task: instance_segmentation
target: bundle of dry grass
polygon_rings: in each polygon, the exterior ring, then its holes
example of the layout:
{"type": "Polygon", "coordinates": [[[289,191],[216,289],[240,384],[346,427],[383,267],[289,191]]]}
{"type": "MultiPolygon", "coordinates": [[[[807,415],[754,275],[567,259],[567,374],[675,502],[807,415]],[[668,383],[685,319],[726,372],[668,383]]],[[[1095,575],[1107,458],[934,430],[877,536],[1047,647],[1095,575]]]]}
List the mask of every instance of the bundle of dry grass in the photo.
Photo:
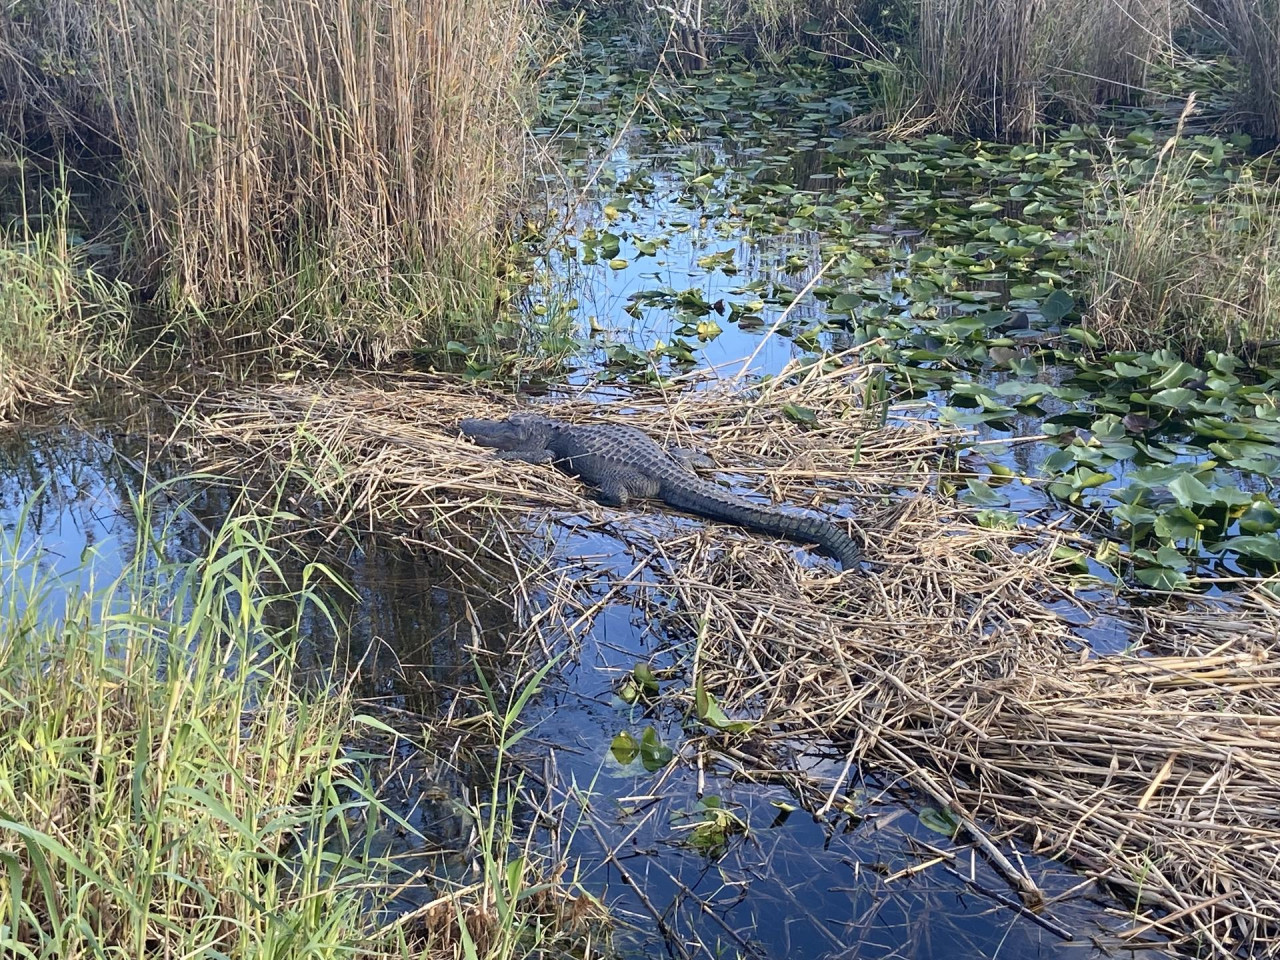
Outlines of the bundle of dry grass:
{"type": "MultiPolygon", "coordinates": [[[[693,639],[699,681],[726,705],[759,718],[758,737],[769,729],[845,743],[850,761],[889,771],[950,809],[1032,905],[1039,894],[1033,881],[1010,864],[981,823],[1028,838],[1037,852],[1068,859],[1127,894],[1135,904],[1130,937],[1154,934],[1208,955],[1280,948],[1280,717],[1280,609],[1262,591],[1215,604],[1099,609],[1074,596],[1052,554],[1063,535],[1044,529],[992,530],[968,522],[961,507],[930,495],[942,452],[957,441],[924,424],[870,425],[857,406],[858,385],[832,374],[796,382],[774,381],[746,396],[714,387],[627,399],[616,406],[566,401],[555,412],[570,419],[621,417],[679,445],[702,447],[747,484],[795,504],[814,505],[853,500],[876,573],[836,575],[795,562],[793,547],[701,523],[674,537],[666,519],[659,536],[631,538],[640,560],[624,588],[673,636],[693,639]],[[1074,623],[1093,614],[1112,616],[1129,633],[1130,654],[1091,659],[1074,623]],[[820,411],[811,430],[781,415],[784,403],[820,411]]],[[[534,510],[618,518],[585,500],[576,484],[549,468],[499,462],[455,437],[456,417],[501,415],[497,399],[430,380],[387,389],[365,386],[289,387],[223,397],[202,425],[204,433],[276,471],[305,458],[312,493],[342,507],[331,522],[401,530],[409,539],[446,549],[441,538],[476,537],[473,519],[498,519],[502,537],[521,529],[534,510]]],[[[580,606],[577,618],[530,618],[530,638],[545,645],[551,632],[584,628],[602,602],[580,606]]],[[[572,592],[577,569],[562,560],[539,573],[543,589],[556,597],[572,592]]],[[[632,510],[624,516],[628,532],[646,527],[632,510]]]]}
{"type": "MultiPolygon", "coordinates": [[[[1087,658],[1069,618],[1045,605],[1049,597],[1071,602],[1043,547],[1020,553],[987,530],[958,531],[938,503],[907,504],[878,539],[884,573],[873,579],[824,582],[789,576],[788,565],[743,557],[734,563],[697,544],[679,555],[681,575],[663,588],[678,595],[678,627],[698,637],[702,683],[727,701],[792,734],[815,734],[845,743],[852,762],[891,771],[972,825],[987,821],[1022,834],[1038,853],[1065,858],[1128,894],[1138,904],[1129,937],[1155,932],[1206,954],[1228,955],[1247,945],[1276,945],[1280,900],[1280,671],[1277,604],[1262,594],[1208,611],[1115,611],[1130,632],[1134,652],[1102,659],[1087,658]]],[[[1029,876],[1009,875],[1030,904],[1039,897],[1029,876]]]]}

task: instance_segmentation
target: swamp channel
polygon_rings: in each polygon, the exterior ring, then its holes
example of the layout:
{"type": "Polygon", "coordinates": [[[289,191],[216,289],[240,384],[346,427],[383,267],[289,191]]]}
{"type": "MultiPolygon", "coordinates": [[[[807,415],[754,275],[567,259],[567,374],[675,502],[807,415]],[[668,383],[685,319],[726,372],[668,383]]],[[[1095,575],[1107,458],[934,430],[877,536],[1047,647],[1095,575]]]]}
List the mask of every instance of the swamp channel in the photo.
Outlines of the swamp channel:
{"type": "MultiPolygon", "coordinates": [[[[1269,369],[1266,344],[1240,345],[1254,363],[1208,351],[1195,363],[1169,352],[1110,352],[1082,325],[1079,260],[1109,183],[1141,179],[1169,154],[1194,166],[1196,201],[1206,203],[1248,179],[1268,179],[1247,144],[1182,111],[1196,74],[1170,74],[1168,107],[1104,109],[1094,124],[1042,128],[1034,143],[1013,146],[928,135],[895,143],[858,133],[860,77],[815,56],[770,69],[735,59],[731,48],[709,67],[665,74],[619,68],[621,38],[594,38],[543,82],[539,128],[546,168],[522,242],[528,284],[522,319],[496,325],[490,339],[449,345],[463,376],[482,385],[522,378],[534,404],[546,395],[601,398],[665,388],[694,373],[708,384],[853,364],[873,370],[861,399],[881,420],[924,419],[958,438],[931,494],[957,500],[983,528],[1052,527],[1066,532],[1057,557],[1103,607],[1142,606],[1160,591],[1195,590],[1206,600],[1275,574],[1280,563],[1276,479],[1280,473],[1280,369],[1269,369]],[[502,355],[517,340],[540,357],[502,355]]],[[[1012,848],[1049,903],[1033,915],[945,809],[887,771],[850,766],[839,743],[771,739],[766,763],[737,755],[688,749],[690,716],[645,693],[684,675],[689,651],[656,628],[646,604],[601,576],[601,608],[521,716],[530,730],[515,752],[528,788],[556,799],[528,818],[535,845],[575,864],[581,887],[604,901],[615,918],[618,957],[1067,957],[1163,954],[1160,931],[1118,939],[1134,922],[1133,904],[1064,864],[1012,848]],[[817,815],[791,788],[803,781],[809,795],[839,797],[817,815]]],[[[140,531],[129,503],[172,472],[159,525],[174,546],[198,554],[207,529],[231,509],[231,494],[150,457],[148,443],[166,412],[131,410],[6,433],[0,447],[0,514],[8,550],[34,550],[71,592],[115,575],[140,531]]],[[[500,569],[482,590],[450,560],[368,535],[325,550],[354,591],[334,599],[344,625],[308,624],[316,664],[342,657],[357,667],[358,692],[390,715],[449,714],[473,673],[476,636],[509,632],[538,611],[502,595],[500,569]]],[[[388,830],[387,848],[442,876],[466,871],[470,805],[489,788],[489,770],[442,762],[384,785],[429,844],[388,830]]],[[[554,558],[625,578],[635,559],[606,528],[568,518],[553,544],[554,558]]],[[[1076,635],[1082,655],[1117,654],[1134,642],[1128,617],[1082,616],[1076,635]]],[[[388,910],[410,911],[439,892],[428,882],[400,891],[388,910]]],[[[824,412],[791,402],[783,414],[804,427],[824,412]]],[[[534,588],[527,603],[553,602],[534,588]]]]}

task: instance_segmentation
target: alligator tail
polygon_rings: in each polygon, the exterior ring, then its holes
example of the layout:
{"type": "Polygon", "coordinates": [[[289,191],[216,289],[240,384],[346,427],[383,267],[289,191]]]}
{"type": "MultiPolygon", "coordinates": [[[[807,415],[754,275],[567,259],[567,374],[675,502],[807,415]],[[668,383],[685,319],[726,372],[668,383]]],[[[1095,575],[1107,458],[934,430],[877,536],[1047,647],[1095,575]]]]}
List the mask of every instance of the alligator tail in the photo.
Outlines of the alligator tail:
{"type": "Polygon", "coordinates": [[[738,525],[757,532],[807,544],[815,544],[835,559],[847,570],[859,564],[863,557],[862,549],[854,539],[830,521],[772,507],[756,504],[729,494],[709,482],[700,480],[690,484],[683,480],[680,486],[663,484],[662,499],[671,506],[714,520],[738,525]]]}

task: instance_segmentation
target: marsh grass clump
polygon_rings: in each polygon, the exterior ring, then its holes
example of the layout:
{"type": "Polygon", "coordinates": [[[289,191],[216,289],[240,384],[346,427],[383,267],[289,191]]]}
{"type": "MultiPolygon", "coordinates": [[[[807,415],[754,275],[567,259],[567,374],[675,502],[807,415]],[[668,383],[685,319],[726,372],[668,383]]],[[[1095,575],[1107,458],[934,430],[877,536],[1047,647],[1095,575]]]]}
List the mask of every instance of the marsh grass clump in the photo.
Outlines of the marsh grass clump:
{"type": "MultiPolygon", "coordinates": [[[[898,69],[888,74],[889,96],[880,89],[886,78],[871,86],[874,104],[884,112],[877,120],[895,136],[925,127],[1006,140],[1029,140],[1037,124],[1049,119],[1089,120],[1108,101],[1136,102],[1142,97],[1149,69],[1170,48],[1173,29],[1185,19],[1186,0],[1039,0],[1033,4],[1014,0],[921,0],[912,7],[901,45],[870,44],[878,59],[894,62],[898,69]]],[[[883,32],[883,28],[860,30],[861,35],[873,41],[883,32]]]]}
{"type": "Polygon", "coordinates": [[[1217,0],[1209,5],[1210,11],[1229,47],[1243,68],[1246,77],[1242,92],[1241,107],[1253,117],[1253,128],[1258,135],[1273,142],[1280,138],[1280,0],[1217,0]]]}
{"type": "Polygon", "coordinates": [[[42,555],[20,551],[22,529],[3,543],[0,566],[4,605],[0,613],[0,682],[7,694],[0,704],[0,854],[10,866],[0,877],[10,955],[84,957],[97,955],[94,944],[109,944],[127,955],[190,955],[213,948],[229,956],[289,956],[294,937],[330,945],[329,956],[365,931],[364,900],[348,877],[375,873],[359,854],[325,853],[326,839],[346,815],[376,809],[342,750],[343,737],[358,728],[350,699],[339,690],[310,696],[294,691],[290,678],[297,623],[312,583],[299,596],[271,595],[256,585],[272,578],[272,561],[254,524],[232,522],[221,532],[206,560],[173,567],[143,547],[120,578],[103,588],[70,593],[59,610],[57,585],[41,572],[42,555]]]}
{"type": "Polygon", "coordinates": [[[64,402],[74,396],[81,384],[95,372],[124,363],[132,315],[130,290],[126,284],[99,274],[77,246],[69,222],[69,204],[65,190],[51,198],[48,215],[24,217],[0,233],[0,422],[25,405],[64,402]]]}
{"type": "Polygon", "coordinates": [[[35,0],[10,21],[0,54],[0,75],[13,78],[4,117],[11,133],[34,138],[40,130],[100,131],[114,148],[128,201],[121,209],[128,238],[125,275],[155,293],[166,310],[182,316],[190,341],[215,355],[256,350],[377,360],[423,341],[442,348],[450,333],[489,319],[495,306],[503,228],[523,175],[522,118],[529,85],[526,67],[534,27],[529,0],[326,0],[314,4],[297,0],[163,0],[67,4],[60,0],[35,0]]]}
{"type": "Polygon", "coordinates": [[[1251,356],[1280,337],[1280,189],[1246,167],[1240,179],[1223,191],[1205,196],[1194,152],[1177,153],[1171,140],[1149,177],[1115,164],[1104,173],[1085,256],[1089,280],[1089,325],[1109,346],[1150,351],[1171,346],[1192,360],[1213,349],[1251,356]]]}
{"type": "MultiPolygon", "coordinates": [[[[24,545],[24,523],[0,533],[0,851],[0,952],[7,956],[101,957],[104,946],[121,955],[265,957],[454,956],[449,944],[486,945],[470,955],[488,960],[527,955],[556,938],[558,883],[544,883],[543,861],[518,843],[506,801],[482,810],[481,878],[446,889],[435,903],[443,913],[428,932],[380,912],[405,873],[392,856],[374,853],[378,831],[389,824],[417,837],[371,784],[372,742],[384,741],[382,763],[404,760],[389,726],[359,711],[341,666],[304,683],[299,666],[305,624],[334,620],[323,597],[339,586],[328,568],[311,562],[293,579],[279,561],[282,515],[247,513],[226,521],[202,556],[189,563],[170,563],[159,545],[183,540],[170,528],[149,524],[138,508],[140,545],[120,576],[102,588],[69,589],[44,571],[45,555],[24,545]]],[[[501,716],[499,754],[509,749],[526,695],[501,716]]]]}
{"type": "Polygon", "coordinates": [[[1077,120],[1089,117],[1097,105],[1113,99],[1131,101],[1140,96],[1150,64],[1169,46],[1172,29],[1183,17],[1185,0],[1041,0],[1032,4],[1017,0],[920,0],[915,54],[923,107],[945,129],[1015,139],[1029,138],[1037,122],[1057,113],[1077,120]]]}

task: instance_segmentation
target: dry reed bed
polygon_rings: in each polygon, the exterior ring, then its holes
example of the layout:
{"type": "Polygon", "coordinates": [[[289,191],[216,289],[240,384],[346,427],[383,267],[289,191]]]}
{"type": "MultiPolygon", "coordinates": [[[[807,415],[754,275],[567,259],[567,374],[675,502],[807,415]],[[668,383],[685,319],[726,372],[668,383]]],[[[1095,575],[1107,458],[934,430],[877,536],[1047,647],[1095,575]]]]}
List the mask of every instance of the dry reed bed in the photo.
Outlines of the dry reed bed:
{"type": "MultiPolygon", "coordinates": [[[[1202,954],[1274,953],[1280,941],[1280,670],[1277,603],[1259,590],[1225,602],[1097,609],[1072,596],[1050,556],[1061,537],[1050,530],[993,531],[967,523],[963,509],[925,493],[949,438],[923,423],[871,430],[850,404],[857,388],[830,376],[801,385],[772,384],[752,399],[716,389],[627,401],[628,419],[673,442],[701,447],[752,485],[803,506],[852,499],[877,573],[838,575],[796,562],[794,548],[703,523],[683,536],[656,536],[645,545],[646,583],[635,576],[625,590],[674,636],[696,637],[699,676],[725,703],[760,718],[764,729],[821,736],[846,745],[851,761],[891,771],[958,814],[966,830],[1000,864],[998,841],[1018,833],[1039,853],[1065,857],[1127,893],[1137,905],[1128,935],[1169,939],[1202,954]],[[1071,624],[1096,612],[1121,620],[1135,653],[1090,660],[1071,624]],[[805,430],[775,413],[785,401],[820,410],[820,429],[805,430]],[[989,839],[978,824],[998,824],[1002,835],[989,839]]],[[[453,551],[481,519],[510,534],[536,511],[607,516],[553,469],[499,462],[457,438],[452,425],[462,416],[501,415],[505,403],[439,379],[385,388],[364,385],[292,386],[222,396],[200,424],[204,434],[271,470],[306,461],[313,494],[342,507],[330,521],[401,530],[407,538],[453,551]]],[[[618,416],[622,410],[574,400],[557,405],[557,415],[575,419],[618,416]]],[[[577,572],[565,564],[541,571],[544,589],[563,598],[577,572]]],[[[1001,868],[1029,904],[1040,895],[1031,879],[1005,859],[1001,868]]],[[[535,633],[564,627],[534,618],[535,633]]],[[[624,525],[644,527],[632,512],[624,525]]]]}
{"type": "Polygon", "coordinates": [[[0,19],[0,132],[22,142],[81,137],[120,161],[122,272],[130,281],[152,287],[166,308],[181,315],[191,341],[214,341],[233,351],[358,352],[379,360],[424,339],[443,343],[455,315],[490,317],[500,286],[492,272],[523,176],[524,119],[533,91],[529,60],[542,23],[536,4],[520,0],[31,0],[0,19]]]}

